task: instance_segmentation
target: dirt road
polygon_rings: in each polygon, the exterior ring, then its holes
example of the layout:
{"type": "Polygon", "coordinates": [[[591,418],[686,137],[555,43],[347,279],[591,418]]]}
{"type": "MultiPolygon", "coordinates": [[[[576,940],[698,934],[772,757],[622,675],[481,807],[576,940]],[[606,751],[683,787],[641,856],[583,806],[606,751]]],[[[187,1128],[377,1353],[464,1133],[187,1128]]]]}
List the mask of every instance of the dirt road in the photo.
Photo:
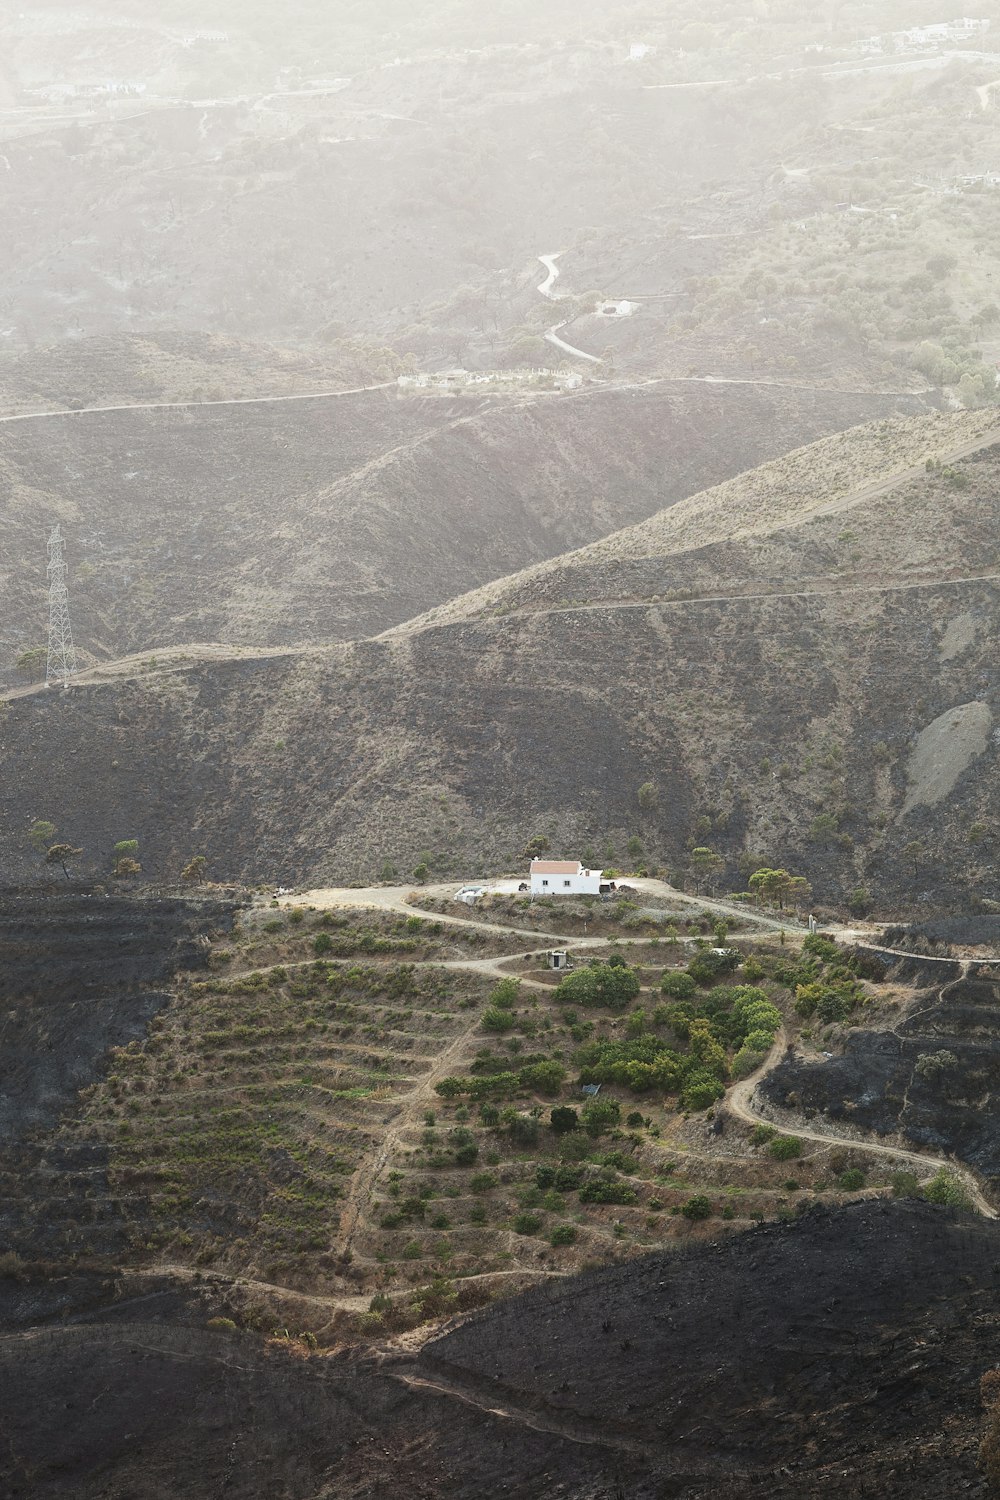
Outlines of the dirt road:
{"type": "Polygon", "coordinates": [[[783,1059],[788,1047],[787,1035],[783,1027],[777,1034],[771,1052],[756,1072],[733,1087],[726,1096],[725,1106],[732,1115],[748,1124],[776,1126],[789,1134],[827,1146],[838,1146],[855,1151],[866,1151],[920,1170],[929,1174],[942,1169],[960,1181],[977,1209],[985,1218],[996,1219],[998,1214],[989,1203],[972,1173],[949,1158],[936,1157],[852,1136],[841,1135],[832,1130],[820,1131],[805,1125],[795,1124],[784,1126],[771,1117],[756,1110],[753,1101],[758,1086],[783,1059]]]}

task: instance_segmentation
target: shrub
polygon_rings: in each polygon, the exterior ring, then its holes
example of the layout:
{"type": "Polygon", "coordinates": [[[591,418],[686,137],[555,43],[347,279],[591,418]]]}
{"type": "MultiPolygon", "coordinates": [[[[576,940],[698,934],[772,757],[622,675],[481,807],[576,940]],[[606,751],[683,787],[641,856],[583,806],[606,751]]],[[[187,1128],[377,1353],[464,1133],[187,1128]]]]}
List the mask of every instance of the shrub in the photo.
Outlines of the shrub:
{"type": "Polygon", "coordinates": [[[498,983],[490,996],[489,1005],[496,1008],[508,1010],[513,1009],[518,1000],[520,988],[520,981],[513,978],[505,978],[498,983]]]}
{"type": "Polygon", "coordinates": [[[779,1137],[771,1143],[769,1150],[773,1159],[781,1161],[795,1159],[801,1156],[803,1149],[803,1143],[801,1139],[795,1136],[789,1135],[779,1137]]]}
{"type": "Polygon", "coordinates": [[[841,1190],[853,1192],[862,1189],[866,1183],[866,1175],[860,1168],[850,1168],[841,1174],[838,1180],[838,1186],[841,1190]]]}
{"type": "Polygon", "coordinates": [[[328,932],[324,931],[317,934],[313,941],[313,950],[318,956],[330,951],[333,946],[333,941],[331,936],[328,932]]]}
{"type": "Polygon", "coordinates": [[[776,1128],[772,1126],[764,1124],[758,1124],[754,1129],[751,1135],[751,1140],[754,1145],[763,1145],[774,1139],[777,1134],[776,1128]]]}
{"type": "Polygon", "coordinates": [[[740,953],[735,949],[725,949],[718,952],[710,949],[699,954],[688,964],[687,971],[690,977],[701,987],[710,987],[715,980],[722,975],[733,971],[739,965],[740,953]]]}
{"type": "Polygon", "coordinates": [[[892,1174],[890,1178],[890,1183],[894,1197],[918,1197],[920,1192],[918,1176],[912,1171],[899,1171],[892,1174]]]}
{"type": "Polygon", "coordinates": [[[512,1142],[521,1146],[530,1146],[537,1143],[539,1132],[538,1121],[529,1115],[518,1114],[510,1121],[509,1130],[512,1142]]]}
{"type": "Polygon", "coordinates": [[[579,1196],[581,1203],[624,1205],[634,1204],[638,1201],[636,1192],[628,1183],[606,1178],[592,1178],[581,1186],[579,1196]]]}
{"type": "Polygon", "coordinates": [[[971,1202],[968,1193],[960,1181],[942,1168],[938,1172],[924,1190],[924,1197],[931,1203],[961,1208],[971,1208],[971,1202]]]}
{"type": "Polygon", "coordinates": [[[725,1086],[714,1074],[700,1070],[690,1074],[680,1095],[679,1102],[682,1109],[697,1112],[708,1108],[725,1093],[725,1086]]]}
{"type": "Polygon", "coordinates": [[[526,1212],[516,1216],[512,1226],[516,1234],[527,1236],[535,1236],[542,1227],[542,1220],[540,1216],[526,1212]]]}
{"type": "Polygon", "coordinates": [[[544,1094],[558,1094],[566,1077],[566,1068],[552,1059],[528,1065],[520,1070],[519,1081],[523,1087],[536,1090],[544,1094]]]}
{"type": "Polygon", "coordinates": [[[568,1164],[563,1164],[556,1169],[553,1186],[560,1192],[568,1192],[578,1190],[583,1180],[584,1172],[582,1167],[568,1164]]]}
{"type": "Polygon", "coordinates": [[[577,1228],[570,1224],[560,1224],[553,1229],[549,1237],[550,1243],[553,1247],[566,1246],[575,1243],[577,1236],[577,1228]]]}
{"type": "Polygon", "coordinates": [[[661,992],[665,995],[675,999],[689,999],[695,994],[697,986],[695,980],[690,973],[683,971],[668,971],[663,972],[660,984],[661,992]]]}
{"type": "Polygon", "coordinates": [[[560,1003],[579,1004],[586,1006],[602,1006],[615,1010],[623,1010],[639,995],[641,986],[636,972],[625,965],[595,964],[587,968],[575,971],[566,977],[556,989],[556,998],[560,1003]]]}
{"type": "Polygon", "coordinates": [[[474,1174],[469,1181],[469,1187],[471,1191],[476,1193],[489,1191],[499,1185],[497,1176],[485,1171],[474,1174]]]}
{"type": "Polygon", "coordinates": [[[238,1330],[237,1324],[231,1319],[223,1316],[217,1316],[209,1319],[206,1324],[207,1328],[213,1331],[228,1332],[236,1333],[238,1330]]]}
{"type": "Polygon", "coordinates": [[[511,1011],[502,1008],[490,1007],[483,1014],[481,1021],[483,1029],[495,1033],[503,1034],[512,1030],[516,1023],[515,1018],[511,1011]]]}
{"type": "Polygon", "coordinates": [[[803,940],[803,951],[816,956],[825,962],[837,961],[840,951],[835,941],[818,933],[811,933],[803,940]]]}
{"type": "Polygon", "coordinates": [[[597,1097],[589,1099],[582,1109],[582,1124],[588,1135],[595,1139],[620,1123],[621,1107],[615,1099],[597,1097]]]}
{"type": "Polygon", "coordinates": [[[555,1106],[550,1112],[550,1121],[552,1130],[557,1134],[561,1135],[578,1129],[580,1124],[579,1116],[576,1110],[569,1106],[555,1106]]]}
{"type": "Polygon", "coordinates": [[[712,1205],[709,1199],[703,1195],[694,1195],[685,1202],[681,1208],[682,1215],[692,1221],[708,1219],[712,1213],[712,1205]]]}

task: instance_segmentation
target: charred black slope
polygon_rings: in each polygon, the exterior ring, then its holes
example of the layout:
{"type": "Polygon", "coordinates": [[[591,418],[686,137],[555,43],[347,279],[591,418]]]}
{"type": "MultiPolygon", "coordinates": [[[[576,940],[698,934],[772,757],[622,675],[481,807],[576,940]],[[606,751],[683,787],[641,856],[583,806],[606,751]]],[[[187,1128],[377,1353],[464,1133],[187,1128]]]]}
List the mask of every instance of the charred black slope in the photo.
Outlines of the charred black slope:
{"type": "Polygon", "coordinates": [[[640,834],[650,858],[674,867],[703,816],[712,820],[711,842],[735,861],[744,849],[805,871],[823,900],[865,883],[879,902],[908,904],[918,889],[946,908],[995,891],[995,871],[976,869],[968,828],[995,817],[996,747],[991,741],[948,798],[903,816],[908,755],[923,724],[956,703],[1000,703],[991,635],[943,669],[939,661],[940,617],[949,606],[992,620],[1000,599],[995,583],[969,583],[956,606],[948,589],[910,592],[899,612],[888,595],[853,615],[837,597],[770,598],[534,613],[471,621],[283,662],[231,662],[14,700],[0,726],[5,768],[4,805],[0,805],[0,868],[27,879],[33,857],[25,835],[33,817],[48,816],[85,854],[81,867],[103,870],[122,827],[140,839],[144,868],[155,877],[174,876],[193,853],[205,853],[214,877],[328,884],[374,879],[387,858],[406,876],[426,848],[441,878],[516,866],[526,837],[544,831],[568,852],[640,834]],[[916,873],[904,849],[916,837],[935,854],[916,873]],[[643,812],[636,793],[648,781],[660,788],[660,807],[643,812]],[[830,741],[845,747],[841,760],[830,761],[830,741]]]}
{"type": "Polygon", "coordinates": [[[822,1115],[873,1135],[903,1137],[917,1148],[938,1154],[952,1154],[973,1168],[995,1192],[1000,1182],[1000,1124],[990,1103],[1000,1089],[1000,964],[962,964],[956,960],[901,959],[886,976],[920,988],[906,1014],[891,1031],[860,1029],[849,1033],[843,1055],[820,1063],[787,1058],[761,1084],[762,1097],[777,1108],[822,1115]]]}
{"type": "Polygon", "coordinates": [[[4,1493],[33,1500],[72,1494],[80,1500],[137,1493],[155,1500],[182,1491],[193,1500],[225,1494],[247,1500],[266,1490],[297,1500],[323,1493],[345,1500],[387,1500],[402,1493],[429,1500],[535,1499],[542,1492],[577,1500],[663,1500],[759,1500],[759,1496],[936,1500],[947,1494],[985,1495],[974,1464],[980,1428],[978,1377],[996,1362],[996,1300],[1000,1229],[919,1204],[863,1203],[680,1254],[627,1263],[499,1305],[430,1343],[415,1360],[325,1359],[307,1362],[262,1349],[254,1336],[209,1333],[204,1320],[219,1308],[211,1288],[171,1300],[161,1288],[24,1336],[0,1336],[0,1379],[5,1391],[4,1493]]]}
{"type": "Polygon", "coordinates": [[[0,424],[0,602],[0,684],[8,677],[19,652],[45,641],[45,534],[57,519],[66,531],[76,643],[97,660],[198,641],[283,645],[353,638],[379,632],[487,581],[589,542],[804,442],[877,416],[920,410],[920,399],[667,384],[637,389],[601,388],[574,396],[499,399],[407,397],[381,390],[324,399],[69,414],[0,424]]]}
{"type": "Polygon", "coordinates": [[[110,1049],[144,1036],[150,1020],[169,1000],[169,979],[180,968],[197,968],[203,960],[207,934],[229,928],[234,908],[221,901],[133,900],[104,894],[37,890],[0,893],[0,1007],[3,1015],[0,1084],[0,1249],[15,1245],[27,1258],[57,1256],[74,1250],[79,1225],[88,1224],[90,1242],[114,1249],[119,1227],[113,1211],[96,1227],[86,1201],[102,1185],[106,1148],[93,1142],[60,1140],[58,1125],[80,1091],[100,1075],[110,1049]]]}

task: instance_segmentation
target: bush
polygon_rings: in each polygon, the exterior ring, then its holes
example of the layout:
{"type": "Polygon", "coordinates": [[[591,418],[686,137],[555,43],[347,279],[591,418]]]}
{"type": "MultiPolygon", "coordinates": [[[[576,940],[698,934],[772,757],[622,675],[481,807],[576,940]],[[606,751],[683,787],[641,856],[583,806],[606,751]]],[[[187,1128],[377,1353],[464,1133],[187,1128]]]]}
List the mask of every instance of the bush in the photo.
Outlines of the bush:
{"type": "Polygon", "coordinates": [[[207,1328],[213,1331],[228,1332],[236,1333],[238,1330],[237,1324],[230,1318],[222,1316],[217,1316],[209,1319],[206,1324],[207,1328]]]}
{"type": "Polygon", "coordinates": [[[597,1097],[589,1099],[582,1109],[582,1125],[590,1137],[596,1138],[618,1125],[621,1117],[621,1106],[615,1099],[597,1097]]]}
{"type": "Polygon", "coordinates": [[[789,1135],[779,1137],[771,1143],[769,1150],[773,1159],[781,1161],[796,1159],[802,1155],[803,1143],[799,1137],[789,1135]]]}
{"type": "Polygon", "coordinates": [[[960,1181],[942,1168],[925,1188],[924,1197],[932,1203],[960,1208],[971,1208],[971,1201],[966,1190],[960,1181]]]}
{"type": "Polygon", "coordinates": [[[850,1168],[841,1174],[838,1180],[838,1186],[841,1190],[851,1192],[861,1190],[866,1185],[866,1175],[860,1168],[850,1168]]]}
{"type": "Polygon", "coordinates": [[[919,1197],[920,1192],[918,1176],[913,1171],[899,1171],[891,1175],[890,1180],[893,1196],[899,1198],[919,1197]]]}
{"type": "Polygon", "coordinates": [[[512,1030],[516,1023],[515,1018],[511,1011],[501,1008],[491,1007],[482,1014],[481,1022],[483,1029],[495,1033],[503,1034],[512,1030]]]}
{"type": "Polygon", "coordinates": [[[563,1164],[556,1169],[553,1186],[560,1192],[568,1192],[578,1190],[584,1178],[584,1171],[582,1167],[568,1164],[563,1164]]]}
{"type": "Polygon", "coordinates": [[[537,1143],[539,1132],[539,1126],[538,1121],[529,1115],[518,1114],[510,1121],[509,1131],[512,1142],[521,1146],[531,1146],[537,1143]]]}
{"type": "Polygon", "coordinates": [[[498,1178],[490,1172],[480,1172],[473,1175],[469,1181],[469,1187],[472,1192],[476,1193],[489,1191],[499,1185],[498,1178]]]}
{"type": "Polygon", "coordinates": [[[710,987],[717,978],[736,969],[740,961],[740,952],[735,949],[724,949],[717,952],[710,949],[697,955],[687,966],[688,975],[701,987],[710,987]]]}
{"type": "Polygon", "coordinates": [[[579,1198],[581,1203],[624,1205],[634,1204],[638,1201],[636,1191],[627,1183],[612,1179],[592,1178],[583,1184],[580,1189],[579,1198]]]}
{"type": "Polygon", "coordinates": [[[519,1079],[522,1086],[549,1095],[558,1094],[566,1077],[566,1068],[552,1059],[528,1065],[520,1070],[519,1079]]]}
{"type": "Polygon", "coordinates": [[[572,1245],[577,1239],[577,1228],[570,1224],[560,1224],[553,1229],[549,1237],[550,1244],[554,1247],[572,1245]]]}
{"type": "Polygon", "coordinates": [[[536,1235],[542,1226],[542,1220],[540,1216],[530,1213],[521,1213],[514,1218],[512,1227],[517,1235],[532,1236],[536,1235]]]}
{"type": "Polygon", "coordinates": [[[329,933],[324,931],[317,934],[313,941],[313,949],[316,955],[318,956],[330,951],[333,946],[333,940],[329,933]]]}
{"type": "Polygon", "coordinates": [[[707,1109],[725,1094],[724,1084],[713,1074],[703,1071],[690,1074],[679,1097],[680,1107],[684,1110],[696,1112],[707,1109]]]}
{"type": "Polygon", "coordinates": [[[803,940],[803,951],[816,956],[825,962],[831,962],[838,959],[840,952],[835,941],[818,933],[811,933],[803,940]]]}
{"type": "Polygon", "coordinates": [[[505,978],[499,982],[491,994],[489,1001],[490,1007],[506,1010],[513,1009],[518,1000],[520,988],[520,981],[513,978],[505,978]]]}
{"type": "Polygon", "coordinates": [[[758,1124],[751,1133],[751,1142],[755,1145],[763,1145],[773,1140],[777,1133],[776,1127],[764,1124],[758,1124]]]}
{"type": "Polygon", "coordinates": [[[704,1220],[710,1217],[712,1213],[712,1205],[709,1199],[703,1195],[694,1195],[685,1202],[681,1208],[682,1215],[691,1221],[704,1220]]]}
{"type": "Polygon", "coordinates": [[[579,1116],[576,1110],[569,1106],[556,1106],[551,1110],[550,1117],[551,1128],[557,1134],[564,1134],[578,1129],[580,1124],[579,1116]]]}
{"type": "Polygon", "coordinates": [[[695,980],[690,973],[683,971],[665,971],[662,976],[660,984],[661,992],[665,995],[675,999],[689,999],[695,994],[697,986],[695,980]]]}
{"type": "Polygon", "coordinates": [[[639,995],[641,987],[636,972],[624,965],[595,964],[584,969],[576,970],[561,981],[555,992],[558,1003],[602,1006],[615,1010],[623,1010],[639,995]]]}

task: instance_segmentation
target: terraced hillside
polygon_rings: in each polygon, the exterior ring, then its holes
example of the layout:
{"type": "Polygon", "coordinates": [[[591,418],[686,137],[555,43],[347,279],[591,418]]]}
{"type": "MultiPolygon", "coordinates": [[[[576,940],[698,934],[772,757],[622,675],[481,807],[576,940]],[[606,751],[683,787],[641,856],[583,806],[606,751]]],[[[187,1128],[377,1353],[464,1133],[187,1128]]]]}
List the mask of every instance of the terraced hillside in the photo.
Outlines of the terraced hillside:
{"type": "MultiPolygon", "coordinates": [[[[857,1191],[903,1190],[968,1200],[976,1182],[940,1174],[941,1156],[907,1156],[836,1128],[782,1134],[740,1100],[786,1045],[806,1068],[825,1050],[891,1025],[899,997],[876,962],[865,967],[824,939],[806,937],[801,953],[778,942],[775,921],[747,914],[725,967],[706,966],[705,947],[728,940],[727,918],[673,892],[654,916],[623,897],[602,915],[607,933],[572,940],[579,970],[557,985],[538,946],[559,942],[560,908],[539,906],[539,933],[415,909],[405,891],[332,892],[315,906],[246,902],[235,923],[226,904],[38,891],[5,903],[13,960],[6,983],[16,1025],[0,1079],[11,1130],[1,1160],[6,1266],[44,1281],[46,1268],[113,1258],[130,1279],[169,1276],[183,1286],[209,1272],[241,1326],[294,1323],[323,1345],[406,1330],[521,1285],[676,1242],[724,1235],[857,1191]],[[803,1017],[802,989],[825,996],[822,1039],[803,1017]],[[121,962],[102,978],[96,962],[109,933],[119,934],[121,962]],[[50,944],[45,977],[28,955],[54,929],[68,941],[50,944]],[[164,935],[140,960],[127,928],[164,935]]],[[[943,1148],[968,1155],[954,1123],[942,1117],[943,1148]]]]}
{"type": "MultiPolygon", "coordinates": [[[[10,680],[17,655],[45,641],[45,535],[56,520],[66,534],[75,635],[85,657],[97,660],[204,640],[259,645],[313,644],[375,633],[488,580],[600,536],[815,436],[835,431],[872,415],[919,410],[919,401],[810,392],[720,391],[700,386],[597,389],[571,397],[499,398],[398,397],[395,388],[312,400],[255,401],[49,416],[0,423],[0,517],[5,539],[0,561],[0,682],[10,680]]],[[[177,393],[157,389],[137,399],[173,402],[177,393]]]]}

